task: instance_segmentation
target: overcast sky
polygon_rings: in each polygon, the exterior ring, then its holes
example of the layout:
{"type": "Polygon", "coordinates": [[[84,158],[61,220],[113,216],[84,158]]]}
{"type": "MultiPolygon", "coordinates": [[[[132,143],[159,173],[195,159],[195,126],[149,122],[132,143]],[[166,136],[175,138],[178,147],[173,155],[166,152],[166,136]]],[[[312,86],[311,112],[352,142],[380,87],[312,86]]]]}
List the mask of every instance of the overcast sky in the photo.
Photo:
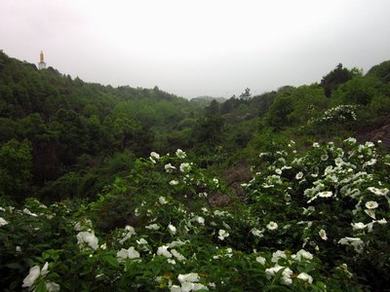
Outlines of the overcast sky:
{"type": "Polygon", "coordinates": [[[150,0],[126,1],[112,0],[108,1],[86,0],[0,0],[0,46],[9,56],[36,63],[41,49],[45,52],[47,64],[73,77],[78,76],[84,80],[106,84],[148,87],[158,86],[162,89],[186,97],[205,95],[229,97],[233,94],[238,94],[247,86],[256,94],[285,85],[297,85],[319,81],[323,75],[332,69],[340,62],[349,67],[359,67],[365,70],[378,63],[390,58],[390,0],[278,0],[256,1],[236,0],[150,0]]]}

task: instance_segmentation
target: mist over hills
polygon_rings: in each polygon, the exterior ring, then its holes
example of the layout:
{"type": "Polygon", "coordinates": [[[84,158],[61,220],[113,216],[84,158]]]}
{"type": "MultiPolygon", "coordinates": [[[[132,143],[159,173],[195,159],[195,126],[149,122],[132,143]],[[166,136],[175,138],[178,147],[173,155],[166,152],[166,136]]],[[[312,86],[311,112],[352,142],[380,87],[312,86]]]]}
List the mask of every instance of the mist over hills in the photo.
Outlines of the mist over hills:
{"type": "Polygon", "coordinates": [[[199,96],[190,99],[191,102],[196,103],[202,106],[206,106],[208,105],[214,100],[220,103],[226,102],[227,98],[221,97],[203,96],[199,96]]]}

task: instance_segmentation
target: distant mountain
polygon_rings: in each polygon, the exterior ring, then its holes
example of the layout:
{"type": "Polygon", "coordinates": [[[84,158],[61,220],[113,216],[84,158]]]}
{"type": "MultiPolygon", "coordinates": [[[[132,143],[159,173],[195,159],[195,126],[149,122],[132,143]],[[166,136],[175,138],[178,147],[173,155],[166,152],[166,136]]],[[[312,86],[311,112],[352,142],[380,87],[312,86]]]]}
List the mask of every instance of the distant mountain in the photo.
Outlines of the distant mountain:
{"type": "Polygon", "coordinates": [[[215,100],[220,103],[222,103],[226,101],[228,99],[221,97],[204,96],[200,96],[191,99],[190,102],[203,106],[207,106],[214,100],[215,100]]]}

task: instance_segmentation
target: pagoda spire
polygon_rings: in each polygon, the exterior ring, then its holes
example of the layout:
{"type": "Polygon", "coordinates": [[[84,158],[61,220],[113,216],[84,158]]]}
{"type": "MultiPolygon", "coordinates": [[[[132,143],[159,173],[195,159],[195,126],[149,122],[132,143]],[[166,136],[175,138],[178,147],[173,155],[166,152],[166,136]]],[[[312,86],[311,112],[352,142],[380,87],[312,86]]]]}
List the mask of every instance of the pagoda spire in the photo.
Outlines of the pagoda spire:
{"type": "Polygon", "coordinates": [[[41,49],[40,56],[40,63],[39,61],[38,66],[39,70],[46,69],[46,63],[44,61],[44,54],[42,50],[41,49]]]}

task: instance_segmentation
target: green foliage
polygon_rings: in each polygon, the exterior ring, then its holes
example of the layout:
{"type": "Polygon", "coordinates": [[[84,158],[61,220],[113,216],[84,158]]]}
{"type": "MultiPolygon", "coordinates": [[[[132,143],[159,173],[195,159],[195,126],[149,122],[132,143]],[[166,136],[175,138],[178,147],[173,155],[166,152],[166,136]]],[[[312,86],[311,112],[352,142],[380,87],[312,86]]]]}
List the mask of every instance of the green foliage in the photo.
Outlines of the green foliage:
{"type": "Polygon", "coordinates": [[[340,62],[335,69],[322,78],[321,82],[321,86],[323,87],[325,95],[328,97],[330,97],[332,93],[339,85],[344,83],[348,81],[357,76],[361,76],[362,74],[360,70],[356,68],[351,69],[353,70],[348,70],[347,68],[343,68],[343,66],[340,62]]]}
{"type": "Polygon", "coordinates": [[[374,66],[367,72],[367,76],[374,76],[374,77],[379,79],[383,82],[385,83],[389,83],[390,81],[390,61],[386,61],[374,66]]]}
{"type": "Polygon", "coordinates": [[[0,147],[0,195],[20,197],[23,193],[27,191],[31,178],[31,170],[32,164],[31,147],[30,143],[27,141],[20,142],[16,140],[11,140],[0,147]]]}
{"type": "Polygon", "coordinates": [[[312,85],[310,86],[303,86],[296,88],[287,88],[279,91],[275,99],[268,112],[266,117],[268,125],[280,130],[287,127],[291,127],[304,124],[304,123],[327,107],[329,102],[325,97],[320,87],[316,85],[312,85]]]}
{"type": "Polygon", "coordinates": [[[380,154],[373,143],[359,145],[351,137],[338,146],[333,143],[322,144],[314,143],[312,148],[302,153],[296,151],[292,142],[285,148],[279,144],[281,150],[261,154],[254,170],[254,177],[244,184],[247,202],[234,201],[226,208],[212,206],[209,199],[216,193],[229,193],[221,181],[198,167],[179,149],[175,154],[161,156],[153,152],[148,159],[138,159],[128,177],[114,181],[99,198],[91,202],[67,201],[46,206],[34,199],[28,200],[20,209],[8,206],[5,201],[1,201],[0,254],[1,287],[18,290],[23,282],[35,290],[59,287],[64,291],[112,289],[118,291],[132,290],[163,291],[206,290],[227,291],[289,290],[296,291],[352,291],[377,290],[388,285],[389,259],[387,251],[389,210],[388,157],[380,154]],[[30,282],[32,270],[41,271],[30,282]]]}
{"type": "Polygon", "coordinates": [[[267,123],[272,127],[277,128],[275,129],[280,129],[284,127],[289,123],[289,119],[288,117],[293,111],[293,101],[287,96],[282,96],[277,98],[271,106],[267,116],[267,123]]]}
{"type": "Polygon", "coordinates": [[[338,88],[333,97],[339,100],[344,103],[354,103],[364,105],[369,105],[373,97],[379,93],[380,87],[380,83],[377,79],[369,78],[357,77],[344,84],[338,88]]]}
{"type": "MultiPolygon", "coordinates": [[[[33,65],[10,58],[1,52],[0,57],[0,145],[12,139],[31,141],[32,153],[32,185],[28,190],[31,194],[37,190],[48,198],[58,198],[70,191],[67,195],[79,194],[76,186],[68,186],[58,193],[58,188],[75,181],[70,179],[73,173],[78,174],[89,170],[80,168],[78,162],[85,155],[93,156],[96,161],[103,161],[121,152],[131,152],[138,156],[148,154],[157,142],[159,148],[167,150],[171,148],[170,140],[161,139],[157,141],[156,136],[175,134],[178,140],[183,140],[181,132],[177,127],[180,122],[189,117],[194,118],[194,112],[200,112],[199,108],[194,106],[186,100],[164,92],[157,88],[149,89],[122,87],[116,88],[83,82],[81,79],[63,75],[54,69],[39,70],[33,65]]],[[[97,184],[91,186],[87,193],[96,192],[97,184]]],[[[188,145],[188,139],[185,135],[183,144],[188,145]]]]}

